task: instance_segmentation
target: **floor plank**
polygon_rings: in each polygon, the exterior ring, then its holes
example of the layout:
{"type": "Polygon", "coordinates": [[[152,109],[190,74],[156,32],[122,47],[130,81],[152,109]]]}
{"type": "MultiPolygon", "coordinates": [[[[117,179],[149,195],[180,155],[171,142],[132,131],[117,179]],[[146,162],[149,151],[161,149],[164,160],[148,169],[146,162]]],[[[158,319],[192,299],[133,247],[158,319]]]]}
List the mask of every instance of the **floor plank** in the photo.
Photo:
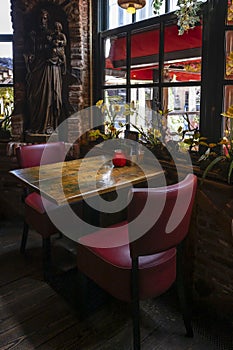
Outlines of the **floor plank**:
{"type": "MultiPolygon", "coordinates": [[[[78,316],[78,309],[76,297],[76,288],[73,282],[75,278],[75,247],[73,243],[63,238],[61,239],[53,238],[53,259],[55,266],[54,271],[55,275],[50,284],[44,282],[42,276],[41,239],[36,233],[31,232],[26,256],[22,256],[19,252],[21,233],[20,222],[3,222],[0,229],[0,350],[130,350],[132,346],[132,329],[129,305],[110,298],[106,299],[104,293],[93,285],[93,294],[100,302],[85,320],[81,321],[78,316]]],[[[216,319],[210,319],[198,311],[194,313],[194,325],[195,337],[190,339],[184,336],[185,331],[181,316],[177,306],[176,298],[173,288],[169,293],[155,300],[149,300],[141,302],[141,322],[142,350],[233,350],[233,336],[232,325],[223,323],[216,319]]]]}

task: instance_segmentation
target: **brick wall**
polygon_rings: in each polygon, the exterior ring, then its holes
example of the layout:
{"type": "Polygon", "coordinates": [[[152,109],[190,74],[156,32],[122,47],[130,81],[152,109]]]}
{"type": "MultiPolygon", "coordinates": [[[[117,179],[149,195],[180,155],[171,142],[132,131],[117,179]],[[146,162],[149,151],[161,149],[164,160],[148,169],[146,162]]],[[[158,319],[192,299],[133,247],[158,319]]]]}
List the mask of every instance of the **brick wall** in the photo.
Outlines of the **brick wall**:
{"type": "MultiPolygon", "coordinates": [[[[233,186],[225,183],[211,180],[205,180],[203,184],[199,181],[195,203],[189,233],[186,240],[185,259],[185,265],[184,267],[187,286],[192,296],[196,308],[205,309],[217,314],[224,319],[233,317],[233,221],[233,186]]],[[[165,163],[164,165],[167,171],[168,183],[174,183],[177,173],[173,166],[166,167],[165,163]]]]}

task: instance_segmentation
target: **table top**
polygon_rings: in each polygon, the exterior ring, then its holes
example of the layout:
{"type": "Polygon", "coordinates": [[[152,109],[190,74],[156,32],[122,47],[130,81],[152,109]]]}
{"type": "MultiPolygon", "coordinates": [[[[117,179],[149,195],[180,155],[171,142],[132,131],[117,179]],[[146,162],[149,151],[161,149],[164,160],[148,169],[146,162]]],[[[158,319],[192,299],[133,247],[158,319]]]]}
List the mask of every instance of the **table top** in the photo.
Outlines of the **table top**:
{"type": "Polygon", "coordinates": [[[109,156],[98,156],[44,165],[37,167],[19,169],[10,171],[10,173],[18,178],[25,185],[29,187],[33,190],[39,192],[44,196],[58,205],[62,205],[67,202],[71,203],[76,201],[81,200],[85,197],[89,197],[102,194],[113,191],[120,188],[124,188],[164,175],[163,171],[150,164],[137,165],[134,163],[121,167],[114,167],[109,156]]]}

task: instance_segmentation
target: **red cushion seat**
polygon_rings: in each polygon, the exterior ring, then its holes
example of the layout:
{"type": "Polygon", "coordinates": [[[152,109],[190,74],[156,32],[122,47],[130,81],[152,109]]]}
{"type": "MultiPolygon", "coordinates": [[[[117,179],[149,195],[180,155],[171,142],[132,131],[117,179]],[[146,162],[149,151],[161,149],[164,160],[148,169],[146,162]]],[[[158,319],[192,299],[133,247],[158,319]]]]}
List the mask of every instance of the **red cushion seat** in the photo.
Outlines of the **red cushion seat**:
{"type": "MultiPolygon", "coordinates": [[[[112,235],[105,230],[101,230],[83,237],[79,241],[77,248],[78,264],[78,268],[113,296],[121,300],[130,302],[131,298],[130,276],[132,267],[132,260],[130,256],[130,250],[128,240],[128,232],[127,225],[114,225],[118,230],[112,235]],[[96,240],[98,240],[98,247],[105,246],[105,248],[95,248],[96,240]],[[114,247],[106,248],[106,242],[114,247]],[[124,245],[118,245],[119,243],[124,245]]],[[[176,249],[172,248],[164,252],[147,256],[143,256],[139,258],[140,299],[158,296],[170,287],[176,279],[176,249]]]]}

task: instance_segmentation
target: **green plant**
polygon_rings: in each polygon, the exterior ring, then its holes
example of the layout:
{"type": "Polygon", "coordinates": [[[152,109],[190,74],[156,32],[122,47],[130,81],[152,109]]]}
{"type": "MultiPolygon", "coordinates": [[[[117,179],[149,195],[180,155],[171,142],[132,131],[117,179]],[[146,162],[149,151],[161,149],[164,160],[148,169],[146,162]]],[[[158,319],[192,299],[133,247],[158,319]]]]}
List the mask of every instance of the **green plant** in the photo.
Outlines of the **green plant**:
{"type": "Polygon", "coordinates": [[[159,14],[159,11],[163,3],[163,0],[153,0],[152,3],[154,14],[159,14]]]}
{"type": "Polygon", "coordinates": [[[182,115],[182,116],[187,127],[184,129],[180,126],[177,131],[178,135],[180,135],[181,139],[180,144],[184,144],[184,145],[188,146],[188,148],[189,152],[196,151],[197,151],[197,149],[200,145],[204,146],[208,146],[206,142],[207,138],[201,136],[198,126],[191,122],[188,113],[186,113],[182,115]]]}
{"type": "Polygon", "coordinates": [[[202,178],[205,179],[207,175],[216,165],[227,164],[227,181],[230,185],[233,169],[233,105],[231,105],[226,112],[222,113],[221,115],[226,118],[225,123],[225,129],[223,138],[217,143],[210,143],[206,151],[199,160],[201,161],[210,159],[210,162],[204,171],[202,178]]]}
{"type": "Polygon", "coordinates": [[[198,14],[200,7],[201,3],[196,0],[178,0],[177,5],[180,8],[175,12],[176,14],[178,19],[177,24],[179,28],[179,35],[183,35],[184,33],[190,29],[192,29],[195,27],[196,23],[200,22],[200,18],[198,14]]]}
{"type": "MultiPolygon", "coordinates": [[[[167,135],[168,137],[168,132],[169,132],[166,126],[167,125],[167,121],[166,121],[168,114],[171,111],[167,109],[159,109],[155,112],[156,114],[156,120],[149,121],[151,122],[146,121],[147,127],[147,129],[141,126],[136,125],[132,123],[131,122],[132,127],[138,131],[143,141],[151,146],[151,147],[155,147],[156,145],[160,145],[165,142],[166,138],[167,135]]],[[[132,111],[137,114],[138,112],[135,107],[132,111]]]]}
{"type": "Polygon", "coordinates": [[[95,130],[93,135],[93,131],[91,131],[91,135],[88,136],[98,137],[102,137],[104,140],[113,138],[117,138],[122,131],[123,131],[123,127],[126,125],[119,121],[118,122],[120,128],[117,129],[115,123],[117,120],[117,118],[123,116],[121,115],[127,116],[131,114],[131,105],[126,103],[122,105],[122,98],[123,97],[115,95],[117,96],[112,96],[108,98],[108,103],[106,103],[102,100],[100,100],[96,102],[96,106],[99,108],[104,119],[105,132],[101,134],[100,130],[95,130]]]}
{"type": "MultiPolygon", "coordinates": [[[[177,16],[177,24],[179,28],[179,35],[183,35],[186,31],[195,27],[196,23],[200,22],[200,18],[198,12],[199,12],[201,3],[197,0],[178,0],[177,3],[178,8],[176,12],[175,13],[177,16]]],[[[155,14],[159,14],[161,6],[162,6],[163,2],[163,0],[153,0],[152,2],[152,6],[155,14]]]]}

